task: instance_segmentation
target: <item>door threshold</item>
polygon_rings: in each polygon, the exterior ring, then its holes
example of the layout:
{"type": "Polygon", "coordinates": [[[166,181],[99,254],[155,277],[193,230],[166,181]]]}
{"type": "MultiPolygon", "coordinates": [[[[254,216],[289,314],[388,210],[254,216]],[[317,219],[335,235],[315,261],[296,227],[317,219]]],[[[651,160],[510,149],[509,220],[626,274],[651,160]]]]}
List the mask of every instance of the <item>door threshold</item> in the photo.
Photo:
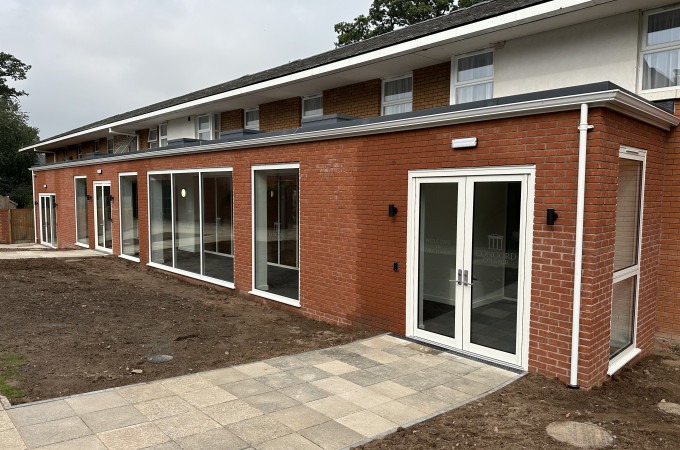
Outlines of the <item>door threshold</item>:
{"type": "Polygon", "coordinates": [[[391,335],[443,352],[455,355],[467,359],[502,369],[511,371],[518,374],[523,374],[527,372],[526,370],[519,366],[503,362],[495,359],[483,357],[477,354],[446,346],[426,339],[409,336],[402,336],[395,333],[390,333],[391,335]]]}

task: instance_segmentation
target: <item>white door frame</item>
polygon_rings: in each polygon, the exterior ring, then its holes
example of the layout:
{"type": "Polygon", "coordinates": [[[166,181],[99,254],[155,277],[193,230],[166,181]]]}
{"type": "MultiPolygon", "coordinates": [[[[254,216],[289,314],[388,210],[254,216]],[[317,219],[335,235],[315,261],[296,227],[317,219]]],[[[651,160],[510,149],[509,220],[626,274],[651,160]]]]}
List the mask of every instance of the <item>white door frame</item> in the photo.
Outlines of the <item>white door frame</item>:
{"type": "MultiPolygon", "coordinates": [[[[98,241],[99,235],[99,226],[100,226],[98,213],[99,213],[97,192],[97,188],[100,187],[102,188],[102,195],[103,193],[103,188],[107,186],[109,187],[109,195],[111,195],[111,181],[93,181],[94,217],[94,222],[95,234],[94,238],[95,244],[95,249],[104,252],[113,253],[113,225],[111,231],[111,248],[100,246],[98,241]]],[[[105,224],[104,227],[104,243],[106,242],[105,229],[105,224]]],[[[112,211],[111,212],[111,218],[113,218],[112,211]]],[[[110,207],[112,208],[112,204],[110,207]]]]}
{"type": "MultiPolygon", "coordinates": [[[[425,170],[409,170],[407,242],[406,331],[406,335],[465,353],[469,353],[481,358],[528,370],[529,307],[531,302],[531,277],[533,238],[535,181],[535,165],[474,168],[425,170]],[[420,185],[424,183],[436,183],[457,182],[461,186],[479,181],[501,181],[523,181],[522,210],[520,221],[521,239],[520,259],[518,270],[520,289],[518,293],[517,354],[513,355],[473,344],[469,342],[469,333],[458,333],[455,339],[418,329],[417,325],[418,315],[418,272],[419,236],[419,197],[420,185]]],[[[459,189],[459,205],[458,216],[459,224],[464,225],[458,227],[458,242],[471,243],[472,227],[472,214],[466,212],[465,202],[472,202],[473,193],[471,189],[465,194],[459,189]],[[461,198],[464,194],[467,198],[461,198]]],[[[457,248],[457,267],[471,267],[471,251],[457,248]]],[[[456,287],[456,298],[462,300],[463,304],[470,301],[470,290],[453,282],[456,287]]],[[[464,314],[456,314],[456,330],[462,330],[464,314]]]]}
{"type": "Polygon", "coordinates": [[[39,211],[40,219],[39,223],[40,227],[40,241],[41,245],[45,245],[56,248],[57,239],[56,232],[57,232],[56,225],[56,213],[55,209],[56,205],[56,194],[52,193],[41,193],[39,196],[39,211]],[[46,212],[43,206],[43,199],[49,199],[53,197],[54,199],[54,205],[50,202],[49,206],[50,222],[49,236],[44,236],[43,231],[43,216],[46,212]]]}

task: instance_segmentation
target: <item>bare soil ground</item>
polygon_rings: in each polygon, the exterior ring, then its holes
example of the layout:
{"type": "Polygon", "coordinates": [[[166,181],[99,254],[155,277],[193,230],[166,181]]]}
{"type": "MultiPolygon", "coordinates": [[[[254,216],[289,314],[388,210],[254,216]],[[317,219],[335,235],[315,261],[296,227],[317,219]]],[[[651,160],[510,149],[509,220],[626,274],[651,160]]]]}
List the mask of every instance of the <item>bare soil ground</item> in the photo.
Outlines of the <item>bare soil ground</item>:
{"type": "Polygon", "coordinates": [[[467,405],[360,447],[365,450],[382,449],[401,450],[471,448],[490,449],[555,449],[574,448],[569,445],[560,443],[549,437],[545,430],[548,424],[555,421],[571,421],[586,422],[598,425],[614,435],[614,448],[631,449],[679,449],[680,445],[680,417],[663,412],[656,407],[660,401],[680,403],[680,356],[675,352],[665,352],[648,357],[639,364],[625,369],[611,381],[598,388],[589,391],[568,389],[562,382],[531,374],[495,393],[467,405]]]}
{"type": "Polygon", "coordinates": [[[372,332],[338,328],[228,294],[224,291],[190,283],[154,270],[144,270],[135,264],[111,256],[81,259],[38,259],[0,260],[0,376],[0,388],[5,383],[5,394],[13,404],[28,402],[170,377],[337,345],[376,334],[372,332]],[[155,365],[146,359],[155,355],[172,355],[173,360],[155,365]],[[143,370],[140,375],[132,370],[143,370]]]}

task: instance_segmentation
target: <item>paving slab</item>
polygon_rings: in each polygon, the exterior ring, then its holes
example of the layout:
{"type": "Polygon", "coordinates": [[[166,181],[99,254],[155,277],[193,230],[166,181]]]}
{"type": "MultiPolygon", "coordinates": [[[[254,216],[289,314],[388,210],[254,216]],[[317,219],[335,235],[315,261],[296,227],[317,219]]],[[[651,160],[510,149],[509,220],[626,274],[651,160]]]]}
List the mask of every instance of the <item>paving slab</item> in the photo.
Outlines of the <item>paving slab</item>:
{"type": "Polygon", "coordinates": [[[392,335],[383,335],[342,346],[142,384],[12,407],[5,404],[6,411],[0,408],[0,449],[21,449],[42,446],[53,449],[118,449],[147,448],[159,450],[218,448],[265,450],[278,449],[338,449],[360,444],[402,426],[408,426],[494,391],[522,375],[408,341],[392,335]]]}
{"type": "Polygon", "coordinates": [[[613,438],[611,434],[602,428],[594,424],[568,421],[562,422],[553,422],[546,427],[546,431],[552,438],[561,442],[566,443],[579,448],[604,448],[610,446],[613,442],[613,438]]]}

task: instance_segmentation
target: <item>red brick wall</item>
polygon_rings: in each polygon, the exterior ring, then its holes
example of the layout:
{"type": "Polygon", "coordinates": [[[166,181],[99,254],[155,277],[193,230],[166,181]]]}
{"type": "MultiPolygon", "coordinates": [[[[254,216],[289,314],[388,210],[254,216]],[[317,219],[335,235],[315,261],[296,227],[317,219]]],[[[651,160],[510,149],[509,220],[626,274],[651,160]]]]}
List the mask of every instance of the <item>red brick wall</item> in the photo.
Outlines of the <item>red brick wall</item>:
{"type": "Polygon", "coordinates": [[[413,111],[449,105],[450,101],[450,81],[451,63],[447,62],[441,64],[413,70],[413,111]]]}
{"type": "Polygon", "coordinates": [[[260,131],[272,131],[292,129],[298,128],[301,123],[301,97],[291,98],[263,104],[259,105],[260,121],[260,131]]]}
{"type": "Polygon", "coordinates": [[[10,225],[9,210],[4,209],[0,209],[0,244],[10,244],[10,225]]]}
{"type": "Polygon", "coordinates": [[[366,118],[375,117],[380,116],[381,100],[381,79],[375,79],[368,81],[323,91],[324,114],[346,114],[366,118]]]}
{"type": "Polygon", "coordinates": [[[221,125],[220,130],[225,131],[237,129],[240,129],[244,127],[244,109],[237,109],[235,110],[227,111],[221,113],[221,125]]]}
{"type": "MultiPolygon", "coordinates": [[[[88,175],[88,191],[94,180],[111,180],[113,196],[118,197],[117,172],[138,171],[140,247],[142,266],[148,259],[146,171],[193,167],[233,167],[234,184],[235,287],[244,294],[251,289],[251,166],[257,164],[300,162],[300,309],[288,308],[327,322],[380,328],[403,334],[405,330],[408,170],[505,165],[536,165],[533,253],[529,341],[529,370],[568,380],[573,292],[576,186],[578,154],[578,111],[572,111],[379,135],[216,153],[196,154],[39,172],[36,179],[37,193],[47,184],[46,192],[57,192],[60,247],[72,246],[75,241],[73,175],[88,175]],[[480,145],[472,151],[451,151],[451,138],[477,136],[480,145]],[[560,217],[554,226],[545,225],[545,209],[555,207],[560,217]],[[387,204],[395,204],[400,210],[395,218],[387,217],[387,204]],[[392,262],[400,262],[400,272],[393,272],[392,262]],[[103,175],[96,175],[96,168],[103,168],[103,175]]],[[[639,342],[647,352],[653,333],[654,300],[656,289],[654,263],[658,249],[659,189],[663,132],[601,109],[592,110],[591,121],[596,127],[589,135],[584,264],[580,384],[586,388],[602,382],[606,377],[611,299],[618,149],[621,143],[650,150],[648,188],[645,207],[644,245],[642,267],[645,280],[641,285],[639,342]]],[[[114,254],[119,254],[118,201],[113,201],[114,233],[114,254]]]]}
{"type": "MultiPolygon", "coordinates": [[[[149,148],[148,138],[149,132],[149,128],[135,130],[135,132],[138,136],[138,140],[139,150],[145,150],[149,148]]],[[[99,152],[106,153],[107,149],[105,142],[103,150],[101,148],[99,152]]]]}

